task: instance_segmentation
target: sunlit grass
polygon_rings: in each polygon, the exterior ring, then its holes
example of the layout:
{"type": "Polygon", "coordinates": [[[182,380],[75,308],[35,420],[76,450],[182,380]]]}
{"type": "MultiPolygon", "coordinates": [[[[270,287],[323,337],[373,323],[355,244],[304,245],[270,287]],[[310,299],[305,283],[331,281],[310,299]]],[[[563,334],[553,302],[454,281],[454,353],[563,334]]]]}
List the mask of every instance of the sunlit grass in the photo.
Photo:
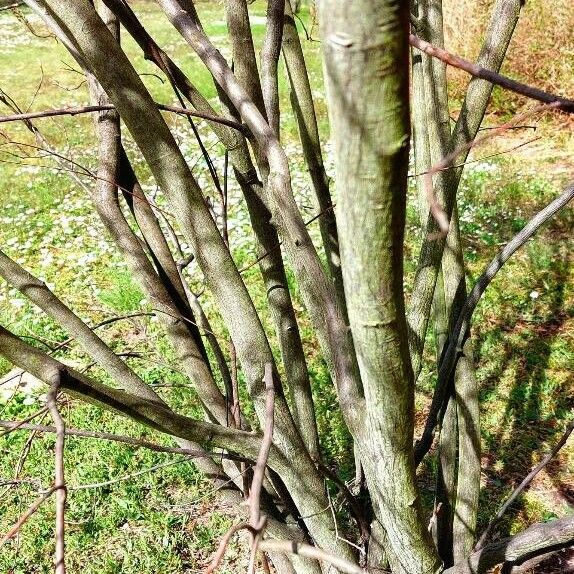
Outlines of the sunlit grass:
{"type": "MultiPolygon", "coordinates": [[[[480,520],[484,522],[511,488],[552,445],[572,410],[572,367],[574,363],[573,216],[571,207],[546,227],[504,267],[476,311],[473,330],[482,404],[484,490],[480,520]]],[[[88,194],[49,158],[24,160],[9,154],[34,149],[0,146],[0,247],[43,280],[86,321],[92,324],[109,316],[153,308],[131,278],[98,219],[88,194]]],[[[191,464],[182,463],[102,488],[72,492],[69,498],[68,555],[70,572],[95,573],[180,572],[204,566],[229,522],[224,508],[213,508],[208,485],[191,464]]],[[[558,194],[564,174],[546,175],[545,164],[528,154],[513,154],[469,165],[458,196],[470,285],[497,250],[541,207],[558,194]]],[[[33,37],[9,12],[0,12],[3,43],[0,52],[0,86],[24,108],[39,109],[88,103],[87,89],[71,60],[53,39],[33,37]]],[[[174,355],[156,319],[142,317],[113,324],[97,332],[118,352],[133,351],[142,356],[128,361],[146,382],[157,385],[161,395],[184,413],[200,415],[198,402],[175,364],[174,355]]],[[[337,407],[337,399],[295,285],[289,272],[307,354],[326,462],[336,465],[346,479],[352,476],[353,448],[337,407]]],[[[70,439],[65,450],[70,485],[109,481],[169,460],[171,456],[83,439],[70,439]]],[[[18,540],[0,551],[0,572],[51,572],[54,508],[50,502],[24,527],[18,540]]],[[[52,481],[53,436],[36,436],[18,477],[35,481],[0,491],[0,532],[4,532],[36,497],[38,480],[44,488],[52,481]]],[[[67,339],[67,334],[14,290],[0,284],[0,317],[2,324],[22,335],[36,337],[38,346],[52,345],[67,339]]],[[[56,151],[93,170],[96,145],[91,116],[75,116],[36,121],[56,151]]],[[[134,7],[156,39],[164,46],[217,108],[216,94],[208,73],[150,2],[135,2],[134,7]]],[[[305,217],[313,215],[310,186],[300,154],[285,78],[281,74],[282,136],[292,163],[294,191],[305,217]]],[[[68,403],[63,412],[71,426],[146,437],[167,443],[167,439],[119,417],[76,401],[68,403]]],[[[237,188],[231,185],[230,232],[234,259],[241,269],[256,259],[247,214],[237,188]]],[[[533,493],[524,497],[503,526],[508,530],[564,511],[559,498],[533,493]]],[[[217,201],[197,146],[184,119],[165,116],[206,194],[217,201]]],[[[167,83],[161,81],[125,33],[125,48],[157,101],[177,103],[167,83]]],[[[29,433],[14,433],[0,440],[0,482],[13,476],[29,433]]],[[[323,138],[328,137],[318,42],[305,42],[323,138]]],[[[226,56],[225,23],[220,4],[201,2],[198,6],[208,33],[226,56]]],[[[406,251],[407,287],[415,270],[419,234],[415,195],[409,205],[406,251]]],[[[1,419],[20,419],[40,408],[41,398],[17,393],[9,403],[0,405],[1,419]]],[[[273,345],[277,347],[257,266],[244,275],[273,345]]],[[[572,449],[566,449],[553,469],[548,489],[565,490],[574,470],[572,449]]],[[[154,194],[156,188],[128,135],[127,146],[147,193],[154,194]]],[[[435,378],[428,365],[421,378],[416,407],[424,410],[435,378]]],[[[207,292],[201,297],[214,329],[225,343],[227,332],[207,292]]],[[[223,168],[222,149],[200,121],[200,131],[220,173],[223,168]]],[[[13,141],[35,143],[22,124],[3,124],[0,131],[13,141]]],[[[74,344],[56,355],[81,367],[91,362],[74,344]]],[[[264,2],[253,4],[255,42],[262,43],[264,2]]],[[[192,286],[201,291],[202,275],[192,266],[192,286]]],[[[231,550],[227,567],[231,573],[240,554],[231,550]]],[[[431,334],[426,351],[430,366],[435,354],[431,334]]],[[[335,169],[326,143],[326,165],[331,177],[335,169]]],[[[100,369],[91,368],[91,375],[106,381],[100,369]]],[[[12,367],[0,359],[2,374],[12,367]]],[[[319,240],[316,223],[311,228],[314,240],[319,240]]],[[[433,499],[431,490],[423,493],[426,503],[433,499]]],[[[29,19],[38,31],[44,30],[33,18],[29,19]]],[[[154,199],[165,208],[161,192],[154,199]]],[[[94,185],[89,177],[81,177],[87,186],[94,185]]]]}

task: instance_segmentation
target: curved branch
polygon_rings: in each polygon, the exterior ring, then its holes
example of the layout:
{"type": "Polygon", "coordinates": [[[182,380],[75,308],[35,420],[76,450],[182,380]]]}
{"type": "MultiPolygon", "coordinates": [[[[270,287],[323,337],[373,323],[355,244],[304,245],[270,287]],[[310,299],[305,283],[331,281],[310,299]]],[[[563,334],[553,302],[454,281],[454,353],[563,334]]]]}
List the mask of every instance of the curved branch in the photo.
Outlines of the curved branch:
{"type": "Polygon", "coordinates": [[[0,250],[0,275],[11,285],[17,289],[31,301],[60,324],[68,333],[80,343],[93,360],[99,364],[119,383],[131,392],[149,400],[159,403],[163,402],[151,388],[125,363],[118,358],[114,353],[92,330],[89,326],[68,307],[41,281],[27,271],[0,250]]]}
{"type": "Polygon", "coordinates": [[[574,543],[574,514],[551,522],[535,524],[513,537],[491,544],[469,556],[465,561],[445,570],[442,574],[482,574],[491,568],[503,562],[518,563],[549,551],[566,547],[574,543]]]}
{"type": "Polygon", "coordinates": [[[574,419],[569,424],[558,442],[554,447],[537,466],[533,468],[530,472],[508,498],[488,525],[481,536],[474,549],[479,550],[483,548],[492,530],[496,525],[507,510],[517,498],[532,481],[539,472],[546,466],[565,444],[571,434],[574,430],[574,419]]]}
{"type": "Polygon", "coordinates": [[[347,574],[367,574],[367,571],[350,562],[314,546],[292,540],[284,540],[268,539],[260,542],[259,546],[259,550],[266,552],[276,552],[297,555],[325,562],[332,565],[340,572],[347,574]]]}
{"type": "Polygon", "coordinates": [[[253,460],[258,456],[260,438],[258,434],[234,429],[180,415],[156,403],[121,390],[115,389],[95,381],[68,367],[45,353],[21,340],[0,325],[0,353],[13,364],[31,373],[32,375],[50,385],[59,379],[61,389],[84,400],[110,410],[114,410],[138,422],[167,434],[209,446],[219,447],[240,453],[253,460]]]}
{"type": "Polygon", "coordinates": [[[422,437],[415,447],[415,461],[417,466],[431,447],[434,429],[437,423],[439,414],[447,397],[450,380],[465,341],[468,335],[471,317],[481,297],[488,286],[509,258],[537,232],[540,227],[571,201],[574,196],[574,183],[569,185],[562,194],[534,216],[527,224],[494,258],[476,282],[465,303],[461,310],[459,317],[450,337],[448,346],[444,352],[439,371],[438,379],[430,410],[422,437]]]}

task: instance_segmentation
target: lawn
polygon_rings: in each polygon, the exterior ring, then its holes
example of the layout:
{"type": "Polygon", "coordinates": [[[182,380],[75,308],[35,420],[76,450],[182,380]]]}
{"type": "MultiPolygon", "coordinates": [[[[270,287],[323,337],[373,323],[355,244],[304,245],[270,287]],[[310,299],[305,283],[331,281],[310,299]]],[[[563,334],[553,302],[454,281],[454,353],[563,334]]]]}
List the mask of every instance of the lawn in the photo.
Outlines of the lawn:
{"type": "MultiPolygon", "coordinates": [[[[574,211],[571,206],[538,233],[505,267],[490,288],[474,316],[475,355],[480,383],[483,450],[483,483],[489,487],[481,502],[481,522],[485,522],[524,475],[554,444],[572,414],[574,350],[574,211]]],[[[74,162],[72,169],[35,148],[38,143],[22,123],[0,124],[0,246],[8,255],[47,283],[70,307],[91,325],[113,316],[152,311],[100,224],[87,191],[93,182],[79,166],[94,170],[96,143],[91,117],[80,115],[37,120],[36,124],[53,150],[74,162]]],[[[210,485],[185,458],[92,439],[69,438],[66,443],[68,495],[67,534],[69,573],[193,572],[206,565],[230,522],[224,508],[215,508],[210,485]]],[[[572,174],[572,127],[544,117],[531,122],[537,129],[515,130],[475,151],[464,175],[459,197],[459,211],[470,285],[493,256],[533,214],[557,195],[572,174]],[[502,153],[534,138],[539,139],[509,153],[502,153]]],[[[88,104],[87,88],[73,61],[31,13],[0,11],[0,88],[26,110],[88,104]]],[[[201,410],[186,377],[178,372],[173,353],[155,317],[138,316],[108,325],[98,331],[117,353],[138,353],[128,360],[136,372],[182,412],[196,415],[201,410]]],[[[0,439],[0,534],[5,532],[52,481],[54,437],[47,433],[13,432],[0,439]]],[[[329,378],[295,286],[294,295],[312,379],[325,461],[338,467],[346,478],[352,477],[352,450],[329,378]]],[[[508,514],[501,532],[513,532],[526,524],[571,512],[574,495],[574,446],[570,442],[508,514]]],[[[0,549],[0,572],[36,573],[52,571],[54,501],[44,504],[14,541],[0,549]]],[[[68,338],[66,333],[3,281],[0,285],[0,323],[43,348],[51,349],[68,338]]],[[[132,3],[151,33],[214,103],[216,94],[209,75],[152,3],[141,1],[132,3]]],[[[101,430],[172,444],[163,436],[88,405],[68,400],[62,410],[69,427],[101,430]]],[[[314,215],[309,182],[300,152],[296,124],[290,112],[285,73],[281,73],[282,139],[289,153],[297,202],[308,219],[314,215]]],[[[247,213],[237,187],[230,185],[230,233],[233,256],[240,270],[256,259],[247,213]]],[[[26,391],[9,384],[0,386],[0,419],[21,420],[43,407],[43,388],[26,391]]],[[[208,198],[217,201],[201,154],[186,121],[170,114],[167,119],[208,198]]],[[[321,90],[320,43],[304,40],[330,176],[335,171],[329,152],[325,98],[321,90]]],[[[125,48],[157,102],[177,104],[171,90],[125,34],[125,48]]],[[[407,291],[416,266],[420,231],[413,179],[406,242],[407,291]]],[[[198,6],[205,29],[226,56],[224,15],[219,2],[199,2],[198,6]]],[[[256,304],[261,311],[272,342],[277,346],[265,308],[265,293],[255,265],[244,274],[256,304]]],[[[91,364],[78,346],[70,343],[54,355],[104,380],[107,376],[91,364]]],[[[165,204],[129,138],[126,145],[146,189],[160,206],[165,204]]],[[[222,149],[206,126],[198,122],[201,135],[220,174],[224,163],[222,149]]],[[[417,404],[421,414],[427,406],[435,375],[426,367],[421,378],[417,404]]],[[[216,333],[225,341],[226,331],[207,293],[203,293],[202,302],[216,333]]],[[[264,2],[251,4],[253,31],[258,44],[264,31],[264,2]]],[[[233,543],[221,572],[238,572],[242,555],[240,543],[233,543]]],[[[189,271],[193,290],[202,291],[202,276],[192,264],[189,271]]],[[[495,125],[505,112],[492,108],[486,123],[495,125]]],[[[302,20],[313,36],[311,16],[303,11],[302,20]]],[[[13,368],[0,358],[0,376],[13,368]]],[[[51,425],[50,418],[42,414],[35,422],[51,425]]],[[[318,245],[317,223],[309,227],[318,245]]],[[[427,358],[432,359],[433,340],[427,344],[427,358]]],[[[426,499],[433,499],[430,483],[426,499]]],[[[0,103],[0,114],[10,112],[0,103]]],[[[184,253],[190,250],[180,237],[184,253]]]]}

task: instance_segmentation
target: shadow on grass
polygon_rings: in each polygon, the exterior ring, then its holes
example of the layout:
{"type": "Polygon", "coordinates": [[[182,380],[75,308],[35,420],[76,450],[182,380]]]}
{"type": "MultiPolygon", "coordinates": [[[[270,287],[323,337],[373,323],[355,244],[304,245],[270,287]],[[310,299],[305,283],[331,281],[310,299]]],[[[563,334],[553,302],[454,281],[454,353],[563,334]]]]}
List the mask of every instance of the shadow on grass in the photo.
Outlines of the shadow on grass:
{"type": "MultiPolygon", "coordinates": [[[[549,305],[541,314],[528,320],[520,320],[512,324],[513,317],[503,318],[503,324],[481,335],[479,341],[478,362],[485,353],[486,343],[503,346],[503,353],[495,368],[481,384],[481,405],[486,397],[496,392],[500,380],[508,369],[515,367],[515,373],[503,415],[496,431],[484,438],[483,472],[487,478],[487,487],[482,489],[480,507],[488,512],[482,512],[480,531],[488,520],[498,509],[509,494],[509,488],[514,489],[563,431],[561,421],[565,421],[574,406],[574,398],[565,388],[553,389],[549,386],[547,371],[555,342],[563,335],[563,326],[571,315],[565,296],[571,261],[570,253],[560,241],[561,222],[535,241],[546,241],[548,235],[555,237],[545,246],[551,253],[548,267],[541,266],[536,256],[531,255],[528,272],[533,284],[546,282],[552,286],[549,305]],[[548,399],[553,403],[550,416],[544,412],[548,413],[548,399]]],[[[572,486],[562,482],[560,478],[566,471],[555,460],[551,475],[557,491],[564,501],[573,502],[572,486]]],[[[507,536],[513,521],[525,506],[523,497],[519,497],[496,529],[497,536],[507,536]]]]}

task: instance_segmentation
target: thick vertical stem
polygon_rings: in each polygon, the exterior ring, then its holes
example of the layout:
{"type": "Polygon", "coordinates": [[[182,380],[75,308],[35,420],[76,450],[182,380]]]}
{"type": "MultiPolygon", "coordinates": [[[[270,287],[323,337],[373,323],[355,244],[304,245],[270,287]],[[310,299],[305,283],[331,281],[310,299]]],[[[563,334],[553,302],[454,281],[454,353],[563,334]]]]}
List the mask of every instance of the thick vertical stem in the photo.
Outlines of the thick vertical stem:
{"type": "Polygon", "coordinates": [[[324,167],[316,115],[311,88],[304,56],[299,36],[289,2],[286,8],[282,50],[287,70],[291,92],[291,103],[297,122],[304,156],[311,179],[320,216],[319,223],[323,245],[340,307],[346,315],[346,307],[338,242],[335,213],[329,188],[329,181],[324,167]]]}
{"type": "MultiPolygon", "coordinates": [[[[191,173],[173,137],[141,80],[116,42],[87,1],[49,0],[49,5],[74,36],[92,70],[123,119],[147,162],[158,184],[162,189],[193,252],[230,332],[245,374],[258,417],[262,422],[265,417],[265,399],[262,381],[264,364],[275,362],[259,318],[246,288],[203,199],[201,191],[191,173]]],[[[333,539],[334,519],[324,513],[326,499],[321,478],[306,450],[289,412],[281,386],[277,380],[275,411],[274,445],[289,464],[278,464],[278,470],[299,509],[312,536],[321,546],[333,546],[342,556],[352,558],[348,545],[333,539]]],[[[179,7],[175,22],[187,21],[188,14],[179,7]]]]}
{"type": "MultiPolygon", "coordinates": [[[[446,241],[440,234],[434,217],[430,215],[427,222],[411,299],[409,303],[408,316],[412,340],[419,342],[418,346],[412,348],[417,353],[421,353],[427,327],[436,279],[446,241]]],[[[481,66],[496,71],[500,69],[520,13],[523,0],[497,0],[478,61],[481,66]]],[[[474,139],[482,121],[493,85],[484,80],[472,79],[469,84],[463,106],[452,135],[450,149],[458,149],[474,139]]],[[[444,209],[450,220],[462,169],[443,171],[437,175],[434,192],[443,203],[444,209]]],[[[468,149],[458,157],[457,162],[464,162],[468,154],[468,149]]]]}
{"type": "Polygon", "coordinates": [[[360,376],[358,370],[352,341],[342,313],[337,303],[335,293],[324,272],[321,263],[292,194],[288,160],[274,133],[235,77],[226,62],[197,23],[181,7],[180,0],[158,0],[172,23],[202,59],[250,129],[260,148],[261,156],[265,158],[270,168],[264,200],[272,215],[274,224],[282,236],[284,245],[300,287],[301,292],[327,363],[337,385],[341,404],[350,425],[359,417],[358,409],[362,402],[360,376]]]}
{"type": "MultiPolygon", "coordinates": [[[[452,525],[454,502],[454,496],[456,492],[456,405],[451,400],[444,416],[440,434],[439,455],[439,466],[437,472],[435,504],[432,533],[441,559],[447,564],[452,562],[452,525]]],[[[415,163],[415,170],[418,175],[430,169],[432,161],[429,141],[432,136],[435,147],[434,156],[436,160],[436,147],[441,148],[436,117],[426,104],[432,85],[429,89],[425,84],[425,78],[429,72],[429,56],[412,47],[413,89],[413,108],[415,163]]],[[[442,268],[438,274],[434,292],[433,309],[435,323],[436,355],[438,365],[443,347],[448,337],[448,313],[446,307],[442,268]]],[[[421,224],[423,229],[429,214],[429,208],[423,177],[418,176],[417,185],[421,224]]],[[[417,377],[422,365],[422,348],[424,341],[416,340],[411,329],[410,336],[413,368],[417,377]]],[[[428,30],[428,5],[419,1],[415,6],[416,15],[424,30],[428,30]]]]}
{"type": "MultiPolygon", "coordinates": [[[[293,417],[308,449],[313,457],[317,456],[319,449],[317,430],[308,371],[295,314],[288,288],[277,232],[270,222],[271,215],[261,199],[263,189],[252,162],[245,138],[235,131],[215,123],[209,123],[211,127],[227,150],[238,181],[245,197],[256,239],[258,256],[267,255],[259,265],[266,288],[269,305],[276,328],[289,388],[293,417]]],[[[245,0],[230,0],[226,4],[229,30],[236,75],[252,98],[263,103],[245,0]],[[255,76],[250,75],[255,69],[255,76]]],[[[138,43],[148,58],[155,62],[175,83],[182,94],[196,109],[213,114],[211,106],[194,87],[186,76],[159,47],[138,21],[129,8],[115,0],[103,0],[117,12],[123,24],[138,43]]]]}
{"type": "MultiPolygon", "coordinates": [[[[260,260],[259,267],[266,287],[267,297],[280,345],[281,354],[287,378],[292,415],[312,458],[319,456],[319,442],[310,382],[300,334],[289,290],[277,231],[271,223],[271,214],[263,202],[264,188],[256,174],[245,140],[235,147],[227,145],[224,137],[223,142],[230,151],[230,158],[247,205],[256,241],[257,257],[266,256],[260,260]]],[[[264,114],[265,109],[256,63],[245,0],[226,0],[226,10],[235,76],[246,92],[264,114]]],[[[279,86],[270,86],[264,76],[274,73],[277,80],[276,61],[274,71],[272,66],[262,67],[263,83],[266,88],[266,105],[273,108],[279,102],[270,103],[279,86]]],[[[283,22],[282,16],[279,22],[272,22],[275,32],[270,31],[266,39],[267,51],[262,56],[262,62],[275,57],[273,50],[273,40],[282,37],[276,27],[283,22]]],[[[268,170],[265,158],[259,157],[259,161],[265,180],[268,170]]],[[[229,103],[226,95],[220,91],[220,97],[223,104],[229,103]]],[[[277,124],[275,132],[278,136],[278,111],[276,115],[277,124]]],[[[281,12],[281,7],[274,6],[273,10],[281,12]]],[[[260,156],[258,145],[254,151],[260,156]]],[[[272,11],[272,1],[268,8],[272,11]]]]}
{"type": "Polygon", "coordinates": [[[285,0],[268,0],[267,15],[266,33],[261,53],[261,80],[264,103],[269,125],[279,139],[280,133],[279,85],[278,80],[278,63],[280,55],[283,32],[283,25],[285,10],[285,0]]]}
{"type": "Polygon", "coordinates": [[[251,100],[262,114],[265,114],[265,108],[254,46],[246,0],[224,0],[227,22],[233,57],[234,73],[251,100]]]}
{"type": "Polygon", "coordinates": [[[409,574],[439,572],[440,563],[424,523],[415,481],[412,442],[414,426],[414,380],[409,355],[403,293],[403,248],[410,126],[408,98],[408,3],[390,0],[374,3],[368,1],[322,0],[319,8],[324,64],[337,175],[339,236],[348,313],[365,395],[364,427],[355,435],[375,511],[387,534],[391,564],[395,561],[409,574]]]}
{"type": "MultiPolygon", "coordinates": [[[[453,443],[458,442],[458,458],[455,501],[452,526],[453,554],[453,564],[463,560],[472,550],[475,540],[479,498],[481,465],[480,458],[480,418],[478,393],[471,338],[467,337],[454,374],[454,399],[456,403],[456,411],[458,438],[453,437],[453,443]]],[[[449,234],[442,264],[445,281],[445,296],[450,312],[450,331],[454,327],[467,294],[457,209],[455,205],[449,234]]]]}

